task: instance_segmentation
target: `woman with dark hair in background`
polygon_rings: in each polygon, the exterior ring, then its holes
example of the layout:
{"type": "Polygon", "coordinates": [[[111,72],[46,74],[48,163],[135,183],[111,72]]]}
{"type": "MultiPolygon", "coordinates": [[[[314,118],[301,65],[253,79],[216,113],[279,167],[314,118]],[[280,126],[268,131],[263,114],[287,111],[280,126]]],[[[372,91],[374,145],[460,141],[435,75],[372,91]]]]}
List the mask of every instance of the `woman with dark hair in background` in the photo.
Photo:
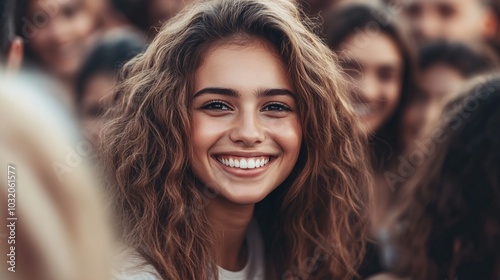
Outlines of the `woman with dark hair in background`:
{"type": "Polygon", "coordinates": [[[351,93],[352,105],[365,130],[370,134],[370,146],[372,153],[371,164],[375,173],[376,212],[374,224],[378,224],[384,215],[384,210],[392,196],[391,190],[383,176],[384,172],[389,169],[396,155],[403,150],[400,139],[399,126],[402,114],[402,109],[412,89],[412,60],[404,39],[401,35],[395,23],[389,18],[384,16],[384,11],[382,7],[359,4],[342,4],[325,16],[324,32],[325,40],[332,50],[338,54],[346,76],[351,80],[351,93]]]}
{"type": "Polygon", "coordinates": [[[98,142],[98,135],[102,128],[102,116],[108,106],[104,97],[109,93],[113,91],[116,85],[118,73],[124,64],[144,50],[146,46],[140,37],[134,35],[127,32],[113,34],[109,34],[103,38],[97,44],[91,52],[79,73],[76,83],[76,101],[78,113],[84,127],[84,132],[89,140],[96,146],[98,142]]]}
{"type": "Polygon", "coordinates": [[[409,156],[414,149],[420,149],[419,141],[423,141],[426,137],[430,137],[429,131],[436,123],[440,121],[440,114],[444,106],[458,94],[467,80],[477,75],[493,71],[498,69],[498,62],[494,54],[489,52],[487,49],[461,43],[455,43],[439,41],[427,45],[419,49],[418,58],[418,90],[415,91],[404,110],[403,118],[401,124],[402,140],[406,150],[404,155],[409,156]]]}
{"type": "Polygon", "coordinates": [[[479,77],[464,96],[448,105],[444,118],[441,141],[436,144],[436,152],[426,162],[417,176],[412,179],[401,194],[392,225],[398,250],[396,268],[400,275],[414,279],[473,279],[496,280],[500,279],[500,129],[500,76],[488,77],[479,77]]]}

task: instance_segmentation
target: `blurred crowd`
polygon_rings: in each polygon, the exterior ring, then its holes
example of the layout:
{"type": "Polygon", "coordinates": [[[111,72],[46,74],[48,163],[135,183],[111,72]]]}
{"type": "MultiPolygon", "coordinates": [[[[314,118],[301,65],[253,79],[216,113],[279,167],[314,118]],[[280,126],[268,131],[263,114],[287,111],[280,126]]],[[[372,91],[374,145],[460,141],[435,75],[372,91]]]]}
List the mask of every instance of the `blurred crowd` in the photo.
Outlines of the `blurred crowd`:
{"type": "MultiPolygon", "coordinates": [[[[500,279],[500,77],[496,74],[500,66],[500,0],[298,0],[298,4],[315,27],[315,31],[336,55],[338,64],[345,76],[352,99],[352,108],[367,134],[373,172],[374,208],[372,212],[372,241],[360,273],[365,278],[384,279],[500,279]]],[[[103,124],[102,117],[111,101],[105,97],[113,91],[122,66],[146,49],[163,25],[197,0],[0,0],[0,61],[3,71],[0,80],[0,161],[3,166],[12,154],[39,188],[19,195],[19,213],[28,219],[57,220],[59,224],[33,224],[33,228],[20,228],[29,242],[20,245],[32,254],[23,261],[25,265],[46,255],[53,264],[30,268],[31,272],[1,279],[109,279],[102,259],[113,250],[105,209],[98,204],[101,190],[96,171],[72,167],[72,161],[82,161],[98,167],[97,148],[103,124]],[[51,234],[72,246],[64,258],[49,253],[64,245],[48,246],[51,234]],[[60,166],[45,166],[42,159],[52,153],[60,157],[60,166]],[[53,211],[39,212],[29,200],[53,206],[53,211]],[[63,181],[72,188],[61,187],[59,179],[46,177],[50,174],[70,178],[63,181]],[[86,151],[68,151],[67,147],[79,147],[69,143],[84,143],[86,151]],[[88,241],[90,234],[103,236],[98,243],[88,241]],[[30,141],[47,139],[47,135],[54,135],[54,143],[30,141]],[[33,234],[48,229],[47,237],[33,234]],[[93,224],[93,232],[85,232],[88,224],[93,224]],[[50,143],[60,149],[49,150],[50,143]],[[55,174],[46,168],[58,170],[55,174]]],[[[7,180],[1,176],[1,186],[7,180]]]]}

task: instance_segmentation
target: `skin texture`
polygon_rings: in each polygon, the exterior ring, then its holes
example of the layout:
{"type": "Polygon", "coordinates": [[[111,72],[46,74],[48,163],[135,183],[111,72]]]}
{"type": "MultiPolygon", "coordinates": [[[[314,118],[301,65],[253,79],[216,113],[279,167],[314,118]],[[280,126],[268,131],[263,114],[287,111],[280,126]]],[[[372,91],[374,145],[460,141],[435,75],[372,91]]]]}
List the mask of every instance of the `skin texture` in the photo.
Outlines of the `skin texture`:
{"type": "Polygon", "coordinates": [[[245,233],[252,216],[255,203],[261,201],[289,175],[297,160],[301,145],[302,133],[293,96],[293,85],[286,73],[285,67],[272,48],[260,40],[242,44],[223,43],[213,46],[204,57],[202,66],[195,72],[195,94],[192,106],[192,139],[193,149],[191,159],[193,172],[200,181],[218,194],[206,208],[209,219],[223,232],[220,266],[230,270],[237,270],[243,267],[246,257],[242,252],[245,233]],[[257,155],[271,156],[271,160],[264,167],[253,169],[242,169],[226,167],[216,159],[221,155],[253,157],[257,155]],[[238,96],[225,95],[222,90],[206,90],[210,88],[224,88],[236,92],[238,96]],[[266,90],[275,90],[276,95],[268,94],[261,96],[266,90]]]}
{"type": "Polygon", "coordinates": [[[82,96],[80,113],[86,136],[90,140],[95,147],[98,142],[98,136],[104,124],[102,116],[107,106],[103,103],[102,98],[104,97],[112,91],[115,85],[115,81],[112,75],[104,73],[100,73],[95,75],[89,79],[84,89],[83,98],[82,96]]]}
{"type": "Polygon", "coordinates": [[[29,7],[28,18],[34,23],[40,23],[34,25],[28,43],[31,50],[39,60],[43,66],[64,79],[72,79],[81,65],[89,47],[91,46],[93,39],[93,34],[96,30],[97,16],[86,4],[83,0],[59,0],[54,4],[54,0],[32,0],[29,7]]]}
{"type": "Polygon", "coordinates": [[[402,80],[401,73],[403,65],[403,61],[397,46],[390,37],[382,33],[356,33],[349,37],[341,44],[341,48],[339,53],[344,69],[353,83],[353,92],[356,96],[357,101],[354,107],[355,111],[361,119],[364,126],[368,131],[373,132],[377,131],[391,116],[395,111],[401,95],[402,80]]]}
{"type": "Polygon", "coordinates": [[[408,21],[411,33],[415,41],[419,44],[438,39],[447,39],[455,41],[475,41],[493,36],[495,32],[498,20],[491,11],[481,4],[479,0],[411,0],[409,1],[403,1],[405,17],[408,21]]]}
{"type": "Polygon", "coordinates": [[[443,64],[437,64],[422,72],[419,80],[422,91],[416,94],[416,96],[409,104],[403,116],[403,139],[405,146],[411,149],[415,144],[415,140],[422,138],[440,121],[440,114],[446,103],[456,96],[465,81],[465,79],[459,72],[448,66],[443,64]]]}

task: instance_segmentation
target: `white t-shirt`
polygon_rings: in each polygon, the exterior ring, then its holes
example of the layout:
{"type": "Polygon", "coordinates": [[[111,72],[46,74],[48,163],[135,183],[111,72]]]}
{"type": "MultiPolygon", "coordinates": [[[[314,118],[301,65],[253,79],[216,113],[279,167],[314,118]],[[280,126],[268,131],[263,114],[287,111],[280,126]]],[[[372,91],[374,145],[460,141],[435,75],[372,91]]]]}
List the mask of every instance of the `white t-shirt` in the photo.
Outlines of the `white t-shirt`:
{"type": "MultiPolygon", "coordinates": [[[[264,244],[258,223],[253,219],[250,224],[246,235],[248,250],[248,259],[245,267],[241,270],[236,272],[226,270],[218,266],[219,280],[265,280],[265,275],[264,244]]],[[[144,259],[137,253],[133,252],[134,253],[125,253],[126,255],[123,265],[121,265],[121,269],[115,269],[113,272],[113,279],[118,280],[162,280],[155,268],[151,265],[146,263],[144,259]]]]}

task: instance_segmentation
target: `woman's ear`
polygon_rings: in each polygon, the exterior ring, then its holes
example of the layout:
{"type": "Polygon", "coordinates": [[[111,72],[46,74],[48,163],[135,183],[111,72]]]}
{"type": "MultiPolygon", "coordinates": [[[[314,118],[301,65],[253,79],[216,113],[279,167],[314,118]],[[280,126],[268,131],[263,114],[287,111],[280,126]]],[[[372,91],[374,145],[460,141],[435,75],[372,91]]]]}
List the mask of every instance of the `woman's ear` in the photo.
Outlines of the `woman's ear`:
{"type": "Polygon", "coordinates": [[[16,37],[12,42],[9,49],[7,53],[6,65],[6,69],[9,74],[17,73],[19,70],[21,66],[23,60],[24,52],[24,47],[22,39],[20,37],[16,37]]]}
{"type": "Polygon", "coordinates": [[[483,19],[482,37],[488,40],[489,39],[493,39],[499,31],[498,29],[499,27],[499,19],[497,15],[493,10],[489,9],[485,14],[484,21],[483,19]]]}

